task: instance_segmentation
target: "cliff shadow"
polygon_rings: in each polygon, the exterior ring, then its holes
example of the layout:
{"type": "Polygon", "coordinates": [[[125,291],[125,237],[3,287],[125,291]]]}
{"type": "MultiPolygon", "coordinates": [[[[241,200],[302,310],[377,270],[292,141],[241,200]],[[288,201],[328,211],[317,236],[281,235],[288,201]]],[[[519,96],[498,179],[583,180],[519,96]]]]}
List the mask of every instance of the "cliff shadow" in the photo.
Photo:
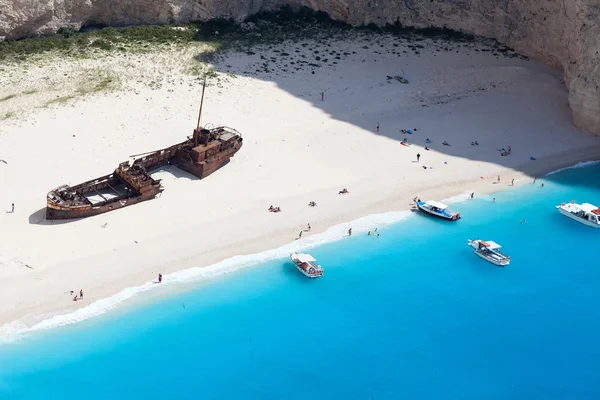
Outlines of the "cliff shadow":
{"type": "MultiPolygon", "coordinates": [[[[436,152],[448,157],[444,165],[451,165],[458,159],[486,162],[523,172],[533,178],[554,169],[569,166],[580,160],[600,159],[600,142],[596,136],[581,132],[572,125],[567,91],[560,72],[530,60],[498,42],[444,29],[418,30],[399,26],[354,28],[328,19],[327,14],[304,11],[297,13],[265,14],[251,18],[243,26],[225,25],[223,21],[203,26],[198,37],[221,40],[220,52],[200,55],[198,61],[211,63],[217,71],[272,82],[280,89],[324,112],[331,119],[350,124],[369,135],[387,138],[405,154],[420,155],[420,163],[427,164],[429,152],[436,152]]],[[[214,71],[205,73],[210,78],[216,78],[214,71]]],[[[554,180],[557,176],[551,175],[543,179],[554,180]]]]}

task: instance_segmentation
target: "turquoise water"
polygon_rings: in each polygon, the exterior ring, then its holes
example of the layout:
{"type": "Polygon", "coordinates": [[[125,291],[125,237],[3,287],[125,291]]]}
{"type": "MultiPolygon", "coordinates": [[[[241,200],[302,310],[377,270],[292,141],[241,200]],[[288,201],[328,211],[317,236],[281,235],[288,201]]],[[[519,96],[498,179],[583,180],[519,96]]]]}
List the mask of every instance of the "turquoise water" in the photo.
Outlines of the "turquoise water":
{"type": "Polygon", "coordinates": [[[560,216],[553,206],[565,200],[600,202],[600,166],[563,171],[544,180],[545,188],[533,184],[496,194],[495,204],[488,197],[454,205],[464,218],[456,224],[415,215],[398,224],[379,229],[380,238],[359,235],[310,250],[325,268],[325,278],[308,281],[284,258],[214,279],[184,292],[133,306],[78,324],[37,333],[18,342],[0,346],[0,399],[55,399],[75,396],[86,399],[166,399],[600,399],[600,305],[598,247],[600,232],[560,216]],[[470,237],[498,241],[512,258],[512,265],[502,269],[477,258],[465,244],[470,237]]]}

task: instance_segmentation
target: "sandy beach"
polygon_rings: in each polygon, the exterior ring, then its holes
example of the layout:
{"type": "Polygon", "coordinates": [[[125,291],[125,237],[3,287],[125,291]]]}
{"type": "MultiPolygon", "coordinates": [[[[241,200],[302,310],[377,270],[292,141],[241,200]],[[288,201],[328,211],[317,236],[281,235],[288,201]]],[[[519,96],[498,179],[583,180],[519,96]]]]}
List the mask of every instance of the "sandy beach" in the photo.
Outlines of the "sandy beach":
{"type": "Polygon", "coordinates": [[[370,214],[410,209],[413,197],[441,199],[471,191],[477,196],[518,185],[527,184],[553,170],[597,158],[600,148],[599,138],[573,128],[561,74],[531,60],[496,55],[483,44],[461,45],[445,50],[449,45],[429,38],[421,42],[418,52],[391,36],[381,35],[376,46],[369,46],[369,37],[335,42],[324,48],[319,42],[287,43],[248,52],[231,53],[214,67],[220,72],[208,80],[202,123],[231,126],[242,133],[245,143],[229,164],[202,181],[172,167],[154,173],[166,190],[154,200],[91,218],[63,222],[44,220],[46,192],[62,184],[76,184],[111,172],[130,156],[172,145],[191,135],[196,123],[201,87],[199,76],[189,72],[199,47],[144,54],[114,54],[101,59],[52,59],[27,66],[4,65],[0,83],[0,137],[0,187],[0,325],[18,320],[29,326],[52,314],[68,312],[125,289],[189,267],[207,266],[231,256],[254,253],[289,243],[310,223],[313,228],[300,241],[331,226],[370,214]],[[83,301],[72,302],[69,290],[86,292],[83,301]],[[386,77],[405,74],[408,85],[386,77]],[[282,213],[268,213],[269,205],[280,206],[282,213]],[[499,149],[512,148],[510,156],[501,156],[499,149]],[[337,193],[344,187],[351,192],[345,196],[337,193]],[[400,145],[405,137],[410,146],[400,145]],[[312,200],[319,206],[307,207],[312,200]]]}

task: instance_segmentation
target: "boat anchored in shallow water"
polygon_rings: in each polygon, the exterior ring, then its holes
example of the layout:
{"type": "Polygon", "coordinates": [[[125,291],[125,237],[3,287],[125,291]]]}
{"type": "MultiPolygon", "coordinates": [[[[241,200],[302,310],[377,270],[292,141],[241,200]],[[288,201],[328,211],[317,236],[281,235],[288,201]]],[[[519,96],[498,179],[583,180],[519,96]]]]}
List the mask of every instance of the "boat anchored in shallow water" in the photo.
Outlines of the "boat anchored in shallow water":
{"type": "Polygon", "coordinates": [[[307,254],[299,253],[292,253],[290,256],[291,261],[295,264],[298,270],[304,275],[309,278],[317,278],[323,276],[323,268],[317,264],[315,259],[311,255],[307,254]]]}
{"type": "Polygon", "coordinates": [[[510,257],[506,255],[499,250],[501,247],[500,245],[492,241],[472,240],[468,240],[468,244],[474,252],[476,254],[480,257],[490,262],[495,265],[503,267],[510,264],[510,257]]]}
{"type": "Polygon", "coordinates": [[[594,205],[588,203],[578,204],[573,201],[569,203],[563,203],[556,207],[560,213],[576,221],[588,226],[596,228],[600,228],[600,208],[594,205]]]}
{"type": "Polygon", "coordinates": [[[449,210],[448,206],[439,202],[430,200],[423,202],[417,199],[416,204],[419,210],[436,217],[448,220],[455,221],[460,219],[460,213],[454,212],[449,210]]]}

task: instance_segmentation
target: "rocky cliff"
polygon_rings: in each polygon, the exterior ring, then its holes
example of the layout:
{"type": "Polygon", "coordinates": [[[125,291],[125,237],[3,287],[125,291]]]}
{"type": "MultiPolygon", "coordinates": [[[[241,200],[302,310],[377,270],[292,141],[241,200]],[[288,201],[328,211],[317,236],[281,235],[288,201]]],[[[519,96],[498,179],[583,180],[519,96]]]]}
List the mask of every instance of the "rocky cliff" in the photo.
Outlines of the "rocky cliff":
{"type": "Polygon", "coordinates": [[[514,48],[518,51],[564,71],[574,123],[584,130],[600,133],[600,0],[0,0],[0,36],[9,39],[52,33],[62,26],[80,27],[87,24],[123,25],[183,22],[216,17],[229,17],[240,20],[258,12],[274,10],[284,5],[303,6],[327,12],[332,18],[356,25],[374,23],[378,25],[393,24],[397,21],[406,26],[425,27],[430,26],[451,28],[493,38],[514,48]]]}

